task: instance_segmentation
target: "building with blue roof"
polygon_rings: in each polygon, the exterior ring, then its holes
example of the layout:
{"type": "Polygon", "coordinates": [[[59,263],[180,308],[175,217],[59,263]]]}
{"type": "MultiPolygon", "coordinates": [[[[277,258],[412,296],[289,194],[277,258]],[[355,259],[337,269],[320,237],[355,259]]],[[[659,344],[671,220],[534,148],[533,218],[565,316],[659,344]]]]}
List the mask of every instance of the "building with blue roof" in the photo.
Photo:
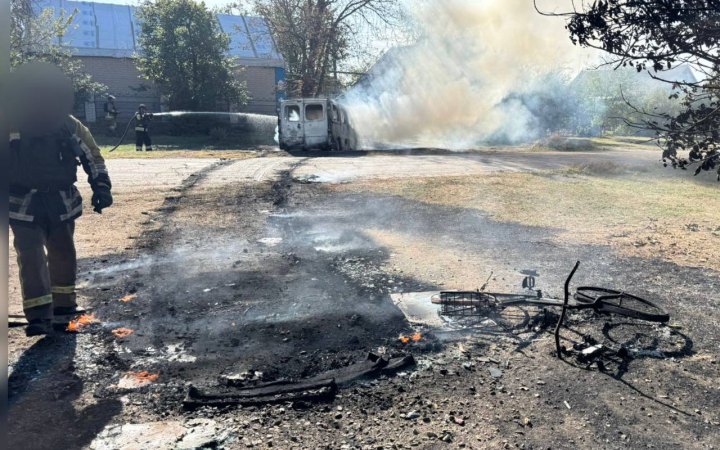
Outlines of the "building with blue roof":
{"type": "MultiPolygon", "coordinates": [[[[135,58],[139,52],[138,36],[140,29],[133,6],[92,2],[57,0],[39,0],[36,5],[39,10],[51,8],[56,16],[75,13],[72,25],[58,43],[69,48],[75,57],[81,60],[86,70],[95,80],[108,86],[110,94],[115,96],[121,120],[130,117],[140,103],[146,104],[151,111],[161,111],[161,90],[150,81],[142,78],[135,64],[135,58]]],[[[241,111],[265,114],[275,114],[280,92],[278,87],[284,83],[285,74],[283,58],[278,51],[266,22],[259,17],[218,14],[217,19],[223,31],[231,38],[229,54],[237,61],[238,76],[246,81],[251,100],[241,111]]],[[[91,123],[102,119],[105,98],[97,97],[86,103],[82,111],[75,111],[84,120],[91,123]]]]}

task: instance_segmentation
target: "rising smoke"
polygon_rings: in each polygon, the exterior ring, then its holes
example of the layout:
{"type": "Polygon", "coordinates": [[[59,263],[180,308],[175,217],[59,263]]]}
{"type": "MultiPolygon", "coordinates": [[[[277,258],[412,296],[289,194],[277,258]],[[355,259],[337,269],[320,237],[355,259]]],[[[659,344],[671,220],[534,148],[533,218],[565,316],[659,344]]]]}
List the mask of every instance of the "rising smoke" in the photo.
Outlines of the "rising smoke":
{"type": "MultiPolygon", "coordinates": [[[[552,99],[552,103],[563,104],[543,81],[551,73],[576,71],[588,57],[571,44],[561,19],[542,16],[534,8],[532,0],[428,0],[405,2],[421,38],[413,45],[392,50],[376,65],[367,78],[345,95],[344,101],[356,130],[368,146],[380,144],[465,148],[483,143],[496,142],[518,143],[540,137],[546,130],[541,108],[533,108],[537,95],[552,99]]],[[[539,1],[539,6],[550,11],[555,7],[567,6],[567,2],[539,1]]]]}

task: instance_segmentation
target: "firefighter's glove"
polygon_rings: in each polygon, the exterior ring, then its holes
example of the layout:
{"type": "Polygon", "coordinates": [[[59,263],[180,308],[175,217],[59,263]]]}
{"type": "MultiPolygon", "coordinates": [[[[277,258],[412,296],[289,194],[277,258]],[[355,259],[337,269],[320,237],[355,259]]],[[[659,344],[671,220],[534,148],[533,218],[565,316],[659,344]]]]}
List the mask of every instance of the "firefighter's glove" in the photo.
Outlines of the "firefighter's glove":
{"type": "Polygon", "coordinates": [[[103,209],[109,207],[113,204],[113,198],[110,189],[103,186],[99,186],[93,190],[92,200],[93,210],[97,213],[101,214],[103,209]]]}

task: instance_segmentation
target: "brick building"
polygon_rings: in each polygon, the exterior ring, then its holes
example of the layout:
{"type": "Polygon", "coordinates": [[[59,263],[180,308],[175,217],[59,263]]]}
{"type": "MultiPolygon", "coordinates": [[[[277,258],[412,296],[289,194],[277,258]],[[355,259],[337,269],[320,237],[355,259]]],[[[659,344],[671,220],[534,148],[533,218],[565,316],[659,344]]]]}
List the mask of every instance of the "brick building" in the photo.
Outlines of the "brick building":
{"type": "MultiPolygon", "coordinates": [[[[133,6],[90,2],[80,2],[61,0],[39,0],[38,9],[52,8],[56,15],[76,13],[73,22],[60,43],[70,48],[75,56],[83,62],[86,71],[96,80],[108,86],[109,92],[115,96],[120,121],[129,118],[140,103],[145,103],[152,112],[163,110],[161,91],[150,81],[142,78],[135,64],[135,57],[139,51],[138,36],[140,29],[133,6]]],[[[238,68],[238,76],[246,81],[251,100],[241,111],[264,114],[275,114],[279,93],[277,87],[285,78],[284,62],[277,50],[266,23],[262,18],[230,15],[217,15],[221,29],[231,37],[229,54],[236,60],[238,68]]],[[[102,120],[105,98],[98,96],[76,110],[76,114],[85,121],[91,123],[102,120]]]]}

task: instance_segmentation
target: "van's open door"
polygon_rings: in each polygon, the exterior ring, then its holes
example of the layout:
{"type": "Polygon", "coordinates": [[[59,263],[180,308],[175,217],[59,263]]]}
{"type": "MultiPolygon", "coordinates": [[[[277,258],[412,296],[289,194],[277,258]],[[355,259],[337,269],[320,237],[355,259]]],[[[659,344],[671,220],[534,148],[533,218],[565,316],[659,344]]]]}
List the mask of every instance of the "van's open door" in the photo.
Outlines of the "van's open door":
{"type": "Polygon", "coordinates": [[[306,99],[304,102],[304,111],[303,109],[304,121],[305,147],[313,147],[326,147],[328,144],[328,130],[329,126],[328,121],[327,100],[316,100],[306,99]]]}
{"type": "Polygon", "coordinates": [[[303,107],[303,100],[294,101],[290,100],[282,103],[280,126],[281,145],[287,147],[302,146],[305,141],[305,131],[302,117],[303,107]]]}

